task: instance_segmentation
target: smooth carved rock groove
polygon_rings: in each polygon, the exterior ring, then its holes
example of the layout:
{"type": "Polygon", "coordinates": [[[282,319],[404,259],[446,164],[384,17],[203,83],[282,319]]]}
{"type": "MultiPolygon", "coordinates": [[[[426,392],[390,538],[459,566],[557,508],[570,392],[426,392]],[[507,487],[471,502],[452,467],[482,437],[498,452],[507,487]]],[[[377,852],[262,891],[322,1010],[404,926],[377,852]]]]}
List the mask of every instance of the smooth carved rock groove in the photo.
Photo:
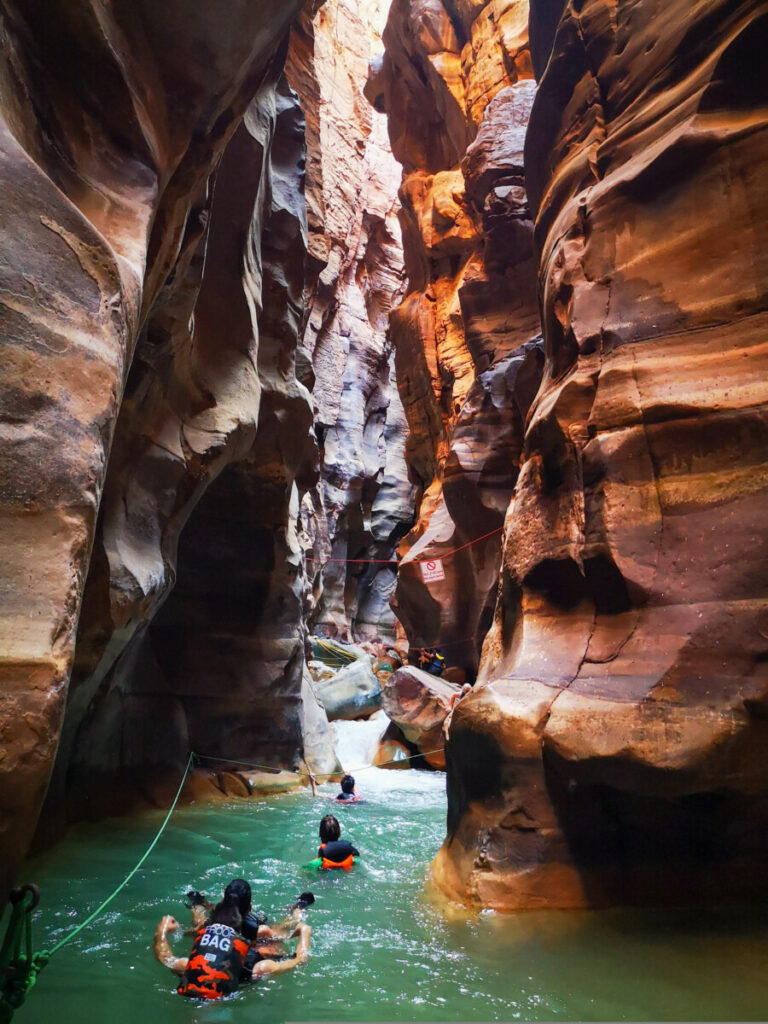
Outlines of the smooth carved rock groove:
{"type": "Polygon", "coordinates": [[[766,494],[768,474],[766,261],[768,257],[764,175],[768,146],[765,77],[749,76],[766,44],[766,20],[753,3],[573,2],[532,6],[533,62],[541,76],[526,139],[526,184],[535,215],[546,359],[545,375],[526,428],[524,459],[507,517],[499,599],[480,668],[481,685],[456,709],[448,747],[449,835],[435,865],[438,882],[454,897],[503,910],[637,902],[718,903],[762,896],[766,854],[768,604],[766,600],[766,494]]]}
{"type": "Polygon", "coordinates": [[[303,663],[301,550],[291,524],[299,503],[295,485],[311,475],[314,458],[310,396],[294,375],[306,237],[302,196],[303,114],[278,68],[251,103],[217,170],[205,247],[205,269],[200,280],[202,257],[196,252],[186,278],[177,273],[167,297],[139,343],[118,424],[81,619],[75,663],[55,775],[43,816],[48,831],[62,814],[100,813],[117,786],[129,800],[177,771],[189,751],[291,765],[301,751],[300,702],[303,663]]]}
{"type": "Polygon", "coordinates": [[[407,460],[411,477],[418,488],[418,521],[403,545],[394,606],[413,648],[439,644],[449,664],[476,674],[481,639],[490,624],[500,565],[500,527],[516,481],[527,411],[539,384],[542,369],[532,232],[523,179],[523,139],[534,94],[527,40],[527,2],[419,3],[394,0],[384,34],[385,56],[373,73],[366,92],[376,107],[387,111],[393,152],[403,165],[402,224],[409,293],[391,317],[398,381],[408,421],[407,460]],[[416,560],[445,555],[445,582],[424,584],[416,560]],[[464,545],[485,534],[493,534],[479,544],[464,545]]]}
{"type": "MultiPolygon", "coordinates": [[[[178,3],[158,5],[139,0],[127,8],[85,0],[37,5],[20,0],[3,7],[2,224],[0,272],[3,361],[1,410],[3,470],[0,487],[2,611],[0,622],[0,742],[4,751],[0,764],[0,887],[5,892],[30,839],[50,773],[62,719],[83,591],[119,408],[137,342],[156,355],[163,371],[171,356],[161,339],[186,304],[200,274],[199,244],[208,217],[212,173],[256,90],[279,69],[281,43],[300,4],[297,0],[240,5],[238,18],[221,19],[219,5],[202,0],[191,19],[178,3]]],[[[139,394],[154,409],[148,430],[183,476],[185,461],[205,460],[203,434],[219,427],[202,411],[213,404],[204,368],[193,382],[184,377],[167,403],[139,394]],[[198,434],[189,438],[177,423],[183,418],[198,434]]],[[[162,590],[168,553],[161,555],[163,524],[143,531],[143,550],[127,547],[95,555],[118,560],[120,576],[111,592],[119,630],[131,634],[136,602],[154,602],[162,590]]],[[[123,536],[132,545],[138,478],[122,514],[113,507],[110,536],[123,536]]],[[[183,519],[186,498],[165,492],[163,513],[183,519]]],[[[100,644],[125,643],[109,622],[100,644]]],[[[94,653],[94,665],[115,656],[94,653]]]]}

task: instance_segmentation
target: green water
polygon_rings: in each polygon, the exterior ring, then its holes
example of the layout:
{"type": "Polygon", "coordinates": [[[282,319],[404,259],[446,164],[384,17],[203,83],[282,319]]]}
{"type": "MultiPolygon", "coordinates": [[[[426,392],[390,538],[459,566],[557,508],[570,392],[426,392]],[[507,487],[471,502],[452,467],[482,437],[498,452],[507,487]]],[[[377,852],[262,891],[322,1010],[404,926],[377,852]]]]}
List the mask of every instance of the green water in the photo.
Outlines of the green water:
{"type": "MultiPolygon", "coordinates": [[[[152,1024],[184,1022],[389,1021],[638,1020],[751,1020],[768,1018],[768,928],[762,921],[726,916],[549,913],[506,918],[489,912],[471,920],[446,921],[423,899],[425,870],[443,838],[445,811],[444,776],[435,773],[370,770],[357,777],[368,803],[338,810],[345,832],[366,858],[350,873],[311,873],[300,866],[315,854],[318,821],[332,806],[303,792],[219,807],[179,810],[144,869],[122,892],[103,917],[53,958],[15,1022],[62,1024],[152,1024]],[[215,895],[233,875],[252,880],[255,906],[263,906],[273,919],[303,888],[312,887],[318,900],[307,916],[313,927],[312,961],[294,972],[242,991],[220,1004],[199,1005],[175,995],[173,977],[152,958],[151,946],[155,923],[165,911],[187,920],[181,897],[190,886],[215,895]]],[[[43,887],[45,912],[36,925],[38,945],[54,943],[86,915],[131,868],[154,835],[163,815],[149,815],[74,828],[64,842],[29,866],[27,876],[43,887]]],[[[186,954],[188,939],[175,948],[186,954]]]]}

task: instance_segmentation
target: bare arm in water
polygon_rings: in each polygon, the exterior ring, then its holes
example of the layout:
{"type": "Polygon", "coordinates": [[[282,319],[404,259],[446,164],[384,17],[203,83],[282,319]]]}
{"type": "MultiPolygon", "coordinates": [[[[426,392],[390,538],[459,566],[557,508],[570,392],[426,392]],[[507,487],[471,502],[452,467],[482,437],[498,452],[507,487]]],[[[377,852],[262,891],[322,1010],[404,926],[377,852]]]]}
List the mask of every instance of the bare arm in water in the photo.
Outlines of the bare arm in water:
{"type": "Polygon", "coordinates": [[[252,978],[255,982],[261,977],[285,973],[306,962],[309,958],[309,951],[311,930],[308,924],[299,924],[291,936],[299,939],[295,955],[290,958],[278,961],[274,960],[262,960],[255,964],[252,971],[252,978]]]}
{"type": "Polygon", "coordinates": [[[252,945],[261,945],[263,941],[273,939],[282,941],[297,934],[297,926],[301,924],[303,911],[301,907],[293,906],[285,920],[273,926],[265,925],[260,926],[258,932],[258,942],[252,943],[252,945]]]}
{"type": "Polygon", "coordinates": [[[178,957],[173,954],[167,937],[169,931],[174,931],[180,928],[179,922],[172,915],[165,915],[158,924],[154,935],[153,949],[156,959],[175,974],[182,975],[188,964],[188,957],[178,957]]]}

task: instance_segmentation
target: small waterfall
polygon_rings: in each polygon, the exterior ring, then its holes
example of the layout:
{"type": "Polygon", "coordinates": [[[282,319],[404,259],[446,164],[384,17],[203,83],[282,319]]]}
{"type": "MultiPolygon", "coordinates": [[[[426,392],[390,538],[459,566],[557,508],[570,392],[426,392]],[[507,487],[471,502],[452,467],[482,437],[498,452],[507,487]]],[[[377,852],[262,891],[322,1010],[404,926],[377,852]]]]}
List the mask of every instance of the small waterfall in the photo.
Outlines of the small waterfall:
{"type": "Polygon", "coordinates": [[[334,744],[338,758],[345,771],[352,771],[358,768],[372,764],[379,743],[391,721],[383,710],[379,710],[366,721],[335,721],[331,723],[334,744]]]}

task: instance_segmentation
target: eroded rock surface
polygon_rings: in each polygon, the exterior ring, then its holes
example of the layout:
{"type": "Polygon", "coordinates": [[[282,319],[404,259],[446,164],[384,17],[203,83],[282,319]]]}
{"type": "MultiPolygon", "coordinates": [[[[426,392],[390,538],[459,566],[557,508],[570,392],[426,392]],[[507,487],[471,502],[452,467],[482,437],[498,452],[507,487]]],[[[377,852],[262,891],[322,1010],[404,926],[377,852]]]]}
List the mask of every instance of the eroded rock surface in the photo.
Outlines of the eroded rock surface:
{"type": "Polygon", "coordinates": [[[419,3],[394,0],[384,35],[386,53],[369,81],[367,96],[388,115],[393,152],[405,170],[401,187],[403,235],[409,292],[392,317],[398,381],[409,425],[407,454],[410,476],[418,487],[419,519],[403,546],[394,604],[412,647],[440,645],[449,663],[476,673],[480,640],[490,624],[499,571],[501,526],[517,477],[525,418],[540,379],[543,357],[540,350],[535,263],[523,173],[524,136],[534,92],[527,40],[527,2],[419,3]],[[425,584],[417,560],[444,557],[445,581],[425,584]]]}
{"type": "Polygon", "coordinates": [[[531,410],[522,468],[507,519],[501,583],[493,628],[485,643],[479,686],[456,709],[448,747],[449,835],[436,864],[437,881],[454,897],[502,909],[637,902],[715,902],[764,897],[768,779],[765,759],[768,637],[766,596],[766,271],[768,227],[763,182],[768,147],[765,78],[756,75],[766,40],[765,18],[752,3],[587,3],[533,4],[534,65],[542,72],[526,143],[526,183],[534,210],[547,361],[543,384],[531,410]]]}
{"type": "Polygon", "coordinates": [[[412,666],[403,666],[384,685],[382,695],[382,708],[396,725],[400,728],[406,740],[415,745],[432,767],[444,770],[446,766],[444,751],[445,741],[443,727],[451,707],[451,699],[460,693],[460,687],[412,666]]]}
{"type": "MultiPolygon", "coordinates": [[[[0,626],[1,721],[0,852],[3,892],[26,846],[48,781],[62,716],[78,618],[113,434],[125,383],[138,338],[164,303],[172,278],[186,275],[206,226],[211,174],[257,87],[281,58],[280,43],[300,5],[299,0],[238,5],[237,17],[222,18],[219,4],[202,0],[192,18],[184,5],[145,2],[123,5],[76,0],[72,3],[6,3],[1,14],[3,35],[1,152],[3,182],[1,223],[3,473],[0,487],[2,611],[0,626]]],[[[203,390],[198,411],[211,400],[203,390]]]]}
{"type": "Polygon", "coordinates": [[[50,828],[67,805],[66,790],[73,790],[77,813],[109,805],[113,789],[147,784],[153,777],[177,770],[187,751],[292,767],[301,746],[304,587],[299,543],[289,524],[298,507],[297,478],[311,470],[311,399],[294,374],[306,238],[302,195],[303,115],[278,67],[250,105],[217,170],[202,280],[192,259],[186,279],[179,274],[139,342],[118,423],[80,625],[75,663],[55,776],[44,815],[50,828]]]}
{"type": "Polygon", "coordinates": [[[314,685],[315,692],[323,705],[329,720],[354,720],[378,710],[382,705],[382,688],[372,669],[369,658],[364,657],[338,670],[331,678],[318,680],[314,685]]]}
{"type": "Polygon", "coordinates": [[[408,479],[404,455],[405,417],[394,378],[394,352],[388,328],[389,312],[404,290],[404,272],[397,192],[401,171],[390,150],[385,116],[373,110],[363,94],[370,60],[378,53],[389,0],[335,0],[304,14],[292,36],[286,72],[307,113],[307,203],[309,222],[309,260],[304,295],[300,354],[316,405],[315,428],[321,455],[319,483],[303,499],[301,518],[313,587],[312,625],[327,635],[350,639],[394,634],[394,617],[388,603],[396,580],[395,547],[413,523],[414,488],[408,479]]]}

